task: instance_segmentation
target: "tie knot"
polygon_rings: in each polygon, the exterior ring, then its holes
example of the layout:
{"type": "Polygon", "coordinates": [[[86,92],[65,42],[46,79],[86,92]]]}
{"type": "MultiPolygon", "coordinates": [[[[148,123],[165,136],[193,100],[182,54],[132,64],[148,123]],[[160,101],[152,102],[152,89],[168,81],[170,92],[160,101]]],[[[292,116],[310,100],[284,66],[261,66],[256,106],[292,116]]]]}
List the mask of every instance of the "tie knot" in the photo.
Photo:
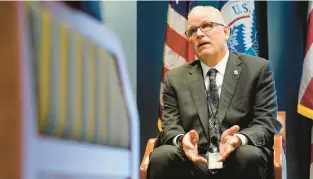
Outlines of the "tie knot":
{"type": "Polygon", "coordinates": [[[209,77],[210,81],[213,80],[215,80],[217,71],[215,68],[211,68],[208,72],[207,74],[209,77]]]}

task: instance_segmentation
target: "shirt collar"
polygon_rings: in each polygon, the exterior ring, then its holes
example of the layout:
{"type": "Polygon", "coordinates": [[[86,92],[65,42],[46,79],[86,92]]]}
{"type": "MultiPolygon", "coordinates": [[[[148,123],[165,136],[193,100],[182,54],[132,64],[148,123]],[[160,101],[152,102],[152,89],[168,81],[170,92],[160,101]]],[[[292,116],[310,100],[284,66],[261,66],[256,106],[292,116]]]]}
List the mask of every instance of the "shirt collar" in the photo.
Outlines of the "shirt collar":
{"type": "Polygon", "coordinates": [[[204,63],[200,61],[201,63],[201,65],[203,73],[203,77],[205,78],[208,72],[211,68],[214,68],[220,73],[224,76],[226,68],[227,63],[229,56],[229,52],[228,49],[225,55],[219,63],[214,67],[210,67],[204,63]]]}

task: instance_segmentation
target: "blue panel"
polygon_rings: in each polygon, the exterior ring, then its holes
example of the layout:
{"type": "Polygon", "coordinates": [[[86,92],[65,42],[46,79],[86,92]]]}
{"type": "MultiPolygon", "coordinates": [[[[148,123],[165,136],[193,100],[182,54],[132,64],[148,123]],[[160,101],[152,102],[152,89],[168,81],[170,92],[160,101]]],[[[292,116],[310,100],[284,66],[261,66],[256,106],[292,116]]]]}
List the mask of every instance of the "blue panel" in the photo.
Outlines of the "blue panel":
{"type": "Polygon", "coordinates": [[[102,20],[101,7],[100,8],[101,4],[100,1],[80,1],[82,10],[96,19],[100,21],[102,20]]]}
{"type": "MultiPolygon", "coordinates": [[[[214,1],[179,1],[177,4],[176,1],[169,1],[170,4],[173,9],[181,15],[187,19],[189,11],[194,7],[197,6],[212,6],[216,8],[222,7],[220,4],[224,2],[214,1]]],[[[227,2],[226,0],[225,2],[227,2]]]]}
{"type": "Polygon", "coordinates": [[[299,2],[293,1],[289,2],[285,1],[267,1],[268,43],[269,60],[272,62],[275,79],[278,98],[278,102],[279,110],[286,111],[286,130],[287,174],[288,178],[298,178],[300,179],[309,178],[310,146],[310,135],[311,121],[305,119],[297,113],[297,105],[300,82],[301,78],[304,55],[305,32],[306,22],[307,2],[299,2]]]}

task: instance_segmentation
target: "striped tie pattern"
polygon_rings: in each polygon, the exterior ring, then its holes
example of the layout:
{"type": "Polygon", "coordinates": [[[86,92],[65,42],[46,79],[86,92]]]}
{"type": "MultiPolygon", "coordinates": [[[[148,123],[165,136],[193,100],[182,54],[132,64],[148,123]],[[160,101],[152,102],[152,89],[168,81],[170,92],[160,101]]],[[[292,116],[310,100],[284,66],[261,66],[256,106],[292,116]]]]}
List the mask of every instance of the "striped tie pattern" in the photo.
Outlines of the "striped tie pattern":
{"type": "MultiPolygon", "coordinates": [[[[212,68],[208,71],[207,75],[209,78],[210,83],[208,88],[207,91],[207,100],[209,113],[209,138],[210,140],[209,145],[208,152],[215,153],[219,152],[219,148],[220,138],[221,134],[218,121],[217,118],[217,113],[218,105],[219,101],[218,88],[216,84],[216,76],[217,70],[213,68],[212,68]]],[[[214,169],[210,169],[209,171],[213,174],[217,173],[218,170],[214,169]]]]}
{"type": "Polygon", "coordinates": [[[209,78],[210,84],[207,91],[207,99],[209,114],[209,133],[210,137],[209,150],[211,152],[218,152],[219,150],[220,135],[220,130],[219,125],[217,119],[217,110],[219,101],[218,88],[216,84],[216,76],[217,70],[213,68],[211,68],[208,72],[208,74],[207,74],[209,78]]]}

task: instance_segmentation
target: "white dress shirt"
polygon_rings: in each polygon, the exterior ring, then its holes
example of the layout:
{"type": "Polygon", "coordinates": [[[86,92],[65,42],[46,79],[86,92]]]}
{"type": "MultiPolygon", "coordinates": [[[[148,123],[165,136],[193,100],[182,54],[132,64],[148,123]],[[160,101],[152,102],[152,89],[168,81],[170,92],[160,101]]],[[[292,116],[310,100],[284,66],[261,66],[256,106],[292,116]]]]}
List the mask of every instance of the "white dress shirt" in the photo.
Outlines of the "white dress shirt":
{"type": "MultiPolygon", "coordinates": [[[[216,75],[216,84],[218,88],[218,92],[219,96],[220,97],[223,81],[229,56],[229,51],[227,51],[226,55],[223,57],[215,67],[210,67],[205,64],[202,62],[200,62],[201,64],[202,69],[203,73],[205,88],[208,89],[210,84],[209,78],[207,74],[208,72],[211,68],[215,68],[218,71],[216,75]]],[[[246,145],[248,142],[248,141],[247,137],[241,134],[234,134],[241,139],[242,145],[246,145]]],[[[177,146],[177,138],[184,134],[180,134],[176,136],[175,137],[173,140],[173,144],[177,146]]]]}

